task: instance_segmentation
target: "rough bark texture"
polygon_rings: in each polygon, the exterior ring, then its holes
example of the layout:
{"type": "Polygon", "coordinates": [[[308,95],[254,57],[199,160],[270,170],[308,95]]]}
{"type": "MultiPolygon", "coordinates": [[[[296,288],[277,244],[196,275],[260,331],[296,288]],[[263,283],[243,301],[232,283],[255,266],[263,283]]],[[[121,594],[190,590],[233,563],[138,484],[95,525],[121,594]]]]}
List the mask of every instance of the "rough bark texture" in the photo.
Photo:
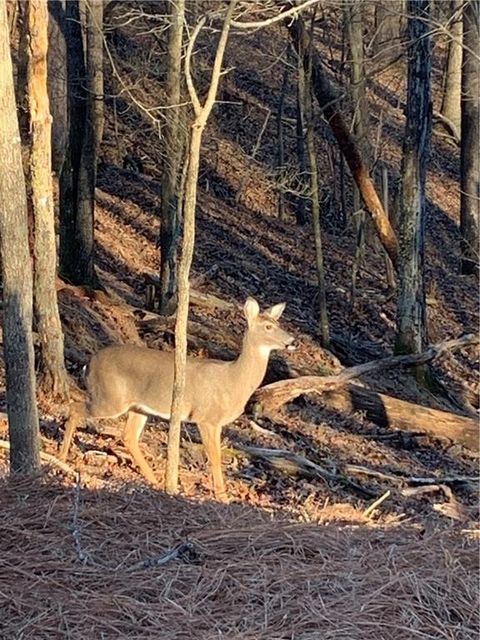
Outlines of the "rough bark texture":
{"type": "Polygon", "coordinates": [[[480,235],[479,231],[480,219],[480,106],[479,102],[480,84],[479,80],[480,38],[479,22],[480,18],[480,0],[471,0],[464,6],[463,25],[463,44],[461,122],[461,211],[462,261],[461,266],[462,272],[467,274],[478,272],[479,262],[480,235]]]}
{"type": "Polygon", "coordinates": [[[68,112],[67,89],[67,48],[65,35],[67,27],[65,17],[65,0],[48,0],[48,5],[50,18],[48,22],[48,73],[47,78],[50,103],[50,109],[52,117],[52,169],[59,176],[64,161],[68,138],[68,112]]]}
{"type": "Polygon", "coordinates": [[[39,428],[35,394],[34,356],[32,340],[32,273],[28,242],[26,191],[22,164],[21,147],[15,100],[6,5],[0,2],[0,108],[2,115],[2,123],[0,129],[0,153],[2,160],[0,167],[0,242],[3,290],[3,326],[7,403],[10,444],[10,467],[12,472],[31,472],[39,469],[39,428]]]}
{"type": "Polygon", "coordinates": [[[451,0],[450,5],[450,15],[456,16],[449,29],[451,36],[448,47],[448,51],[445,70],[443,94],[441,109],[441,114],[453,125],[456,132],[460,132],[461,122],[461,112],[460,108],[461,98],[462,44],[462,14],[461,7],[463,3],[462,0],[451,0]]]}
{"type": "Polygon", "coordinates": [[[396,236],[386,215],[359,149],[339,108],[339,93],[328,78],[322,64],[320,57],[313,47],[310,51],[308,36],[305,31],[302,19],[300,17],[286,23],[295,48],[298,52],[300,45],[306,53],[304,57],[304,65],[309,66],[311,56],[312,74],[312,88],[325,117],[329,124],[354,178],[362,196],[366,208],[371,217],[379,237],[394,265],[397,265],[398,247],[396,236]]]}
{"type": "Polygon", "coordinates": [[[160,253],[160,286],[159,295],[160,299],[159,312],[164,315],[170,315],[174,313],[177,305],[177,276],[178,244],[180,229],[180,222],[177,203],[183,196],[179,193],[181,160],[183,155],[185,134],[182,128],[181,107],[179,106],[181,99],[181,69],[183,34],[183,27],[185,11],[185,0],[175,0],[169,4],[170,10],[170,18],[168,52],[168,66],[166,86],[167,103],[169,107],[164,130],[164,137],[162,187],[160,253]]]}
{"type": "Polygon", "coordinates": [[[424,282],[425,221],[426,215],[425,186],[431,128],[431,89],[430,85],[431,65],[431,46],[429,32],[429,0],[408,0],[408,80],[406,125],[403,149],[400,217],[401,248],[399,267],[399,297],[397,307],[397,318],[398,328],[396,344],[396,350],[401,353],[419,353],[425,343],[426,321],[426,308],[424,282]]]}
{"type": "Polygon", "coordinates": [[[41,350],[41,367],[45,391],[63,399],[68,396],[68,381],[64,361],[64,345],[56,294],[56,250],[53,194],[51,174],[51,120],[47,87],[47,58],[48,40],[47,33],[48,13],[46,0],[27,0],[25,5],[29,36],[28,54],[27,92],[30,126],[30,143],[29,176],[31,184],[33,214],[34,218],[34,305],[41,350]]]}

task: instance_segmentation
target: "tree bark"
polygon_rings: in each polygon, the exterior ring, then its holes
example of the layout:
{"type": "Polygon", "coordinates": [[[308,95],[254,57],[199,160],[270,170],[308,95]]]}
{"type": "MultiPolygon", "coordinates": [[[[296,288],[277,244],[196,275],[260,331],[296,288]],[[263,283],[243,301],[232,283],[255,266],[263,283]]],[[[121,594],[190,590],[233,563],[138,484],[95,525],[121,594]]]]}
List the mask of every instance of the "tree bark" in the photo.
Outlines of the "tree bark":
{"type": "Polygon", "coordinates": [[[480,89],[479,77],[480,41],[480,31],[479,27],[480,13],[480,0],[470,0],[463,8],[463,45],[461,120],[461,189],[460,224],[462,243],[462,252],[461,267],[462,273],[469,274],[477,272],[479,268],[480,224],[480,129],[479,125],[480,113],[479,95],[480,89]]]}
{"type": "Polygon", "coordinates": [[[68,99],[69,131],[68,146],[60,177],[60,273],[65,280],[73,284],[95,287],[99,285],[94,266],[94,197],[96,177],[97,148],[99,143],[96,136],[102,127],[96,120],[98,116],[96,94],[99,84],[98,74],[99,62],[103,52],[97,48],[104,43],[98,36],[95,16],[99,14],[93,7],[102,0],[95,0],[91,12],[88,6],[86,12],[87,29],[86,38],[87,48],[86,55],[88,75],[85,66],[84,48],[80,20],[80,9],[79,0],[69,0],[66,4],[68,99]]]}
{"type": "Polygon", "coordinates": [[[54,397],[64,400],[68,397],[68,380],[64,360],[64,344],[56,294],[56,250],[53,193],[51,173],[51,119],[47,87],[48,12],[46,0],[27,0],[25,7],[29,33],[27,86],[30,126],[30,145],[29,174],[32,192],[32,204],[34,220],[34,305],[41,350],[41,366],[44,390],[54,397]]]}
{"type": "Polygon", "coordinates": [[[425,227],[426,219],[425,186],[432,118],[430,77],[431,73],[431,52],[429,16],[430,5],[429,0],[408,0],[408,79],[406,125],[403,148],[400,216],[401,242],[399,278],[399,296],[397,304],[397,324],[396,351],[400,353],[420,353],[425,343],[426,331],[426,308],[424,280],[425,227]]]}
{"type": "Polygon", "coordinates": [[[216,99],[221,73],[221,68],[236,0],[231,0],[226,14],[215,57],[209,90],[204,105],[200,104],[192,79],[190,69],[190,62],[195,41],[204,23],[204,18],[199,22],[191,37],[186,56],[186,79],[195,114],[195,118],[192,125],[185,185],[182,253],[180,259],[178,275],[178,304],[175,329],[175,341],[174,380],[167,454],[167,463],[165,481],[165,488],[168,493],[176,494],[178,486],[179,448],[180,440],[181,412],[186,380],[187,328],[189,304],[189,274],[193,256],[195,237],[195,213],[201,142],[204,129],[216,99]]]}
{"type": "Polygon", "coordinates": [[[170,19],[168,53],[168,67],[166,89],[168,111],[164,134],[160,245],[161,249],[160,260],[160,299],[159,312],[164,315],[170,315],[174,313],[177,305],[177,278],[178,244],[180,229],[180,221],[178,213],[178,202],[182,200],[182,195],[179,191],[181,162],[185,145],[184,141],[185,135],[182,129],[183,122],[181,117],[182,109],[179,105],[181,98],[181,69],[183,34],[183,27],[185,12],[185,0],[176,0],[170,3],[170,19]]]}
{"type": "Polygon", "coordinates": [[[397,265],[398,249],[397,239],[389,221],[384,211],[380,200],[361,153],[339,109],[340,92],[333,85],[326,75],[320,57],[313,47],[310,51],[309,40],[301,17],[286,23],[295,48],[298,52],[300,44],[305,52],[304,65],[308,66],[312,57],[312,87],[323,114],[329,124],[355,180],[363,199],[367,210],[371,217],[379,238],[395,266],[397,265]]]}
{"type": "Polygon", "coordinates": [[[456,131],[460,132],[461,122],[461,86],[462,64],[462,13],[461,9],[462,5],[462,0],[451,0],[450,5],[450,14],[455,15],[455,19],[451,25],[450,30],[451,36],[448,47],[445,70],[442,103],[440,111],[443,116],[454,125],[456,131]]]}
{"type": "Polygon", "coordinates": [[[2,123],[0,127],[0,152],[2,160],[0,164],[0,245],[2,268],[3,298],[3,326],[7,403],[10,444],[10,472],[30,473],[39,469],[39,427],[35,393],[34,356],[32,338],[32,273],[28,239],[26,191],[22,163],[20,136],[16,109],[6,4],[0,2],[0,108],[2,115],[2,123]]]}
{"type": "Polygon", "coordinates": [[[67,66],[67,47],[65,34],[67,27],[65,17],[65,0],[48,0],[48,5],[50,18],[48,22],[48,72],[47,76],[50,107],[52,118],[52,169],[59,176],[64,161],[68,139],[68,133],[67,66]]]}

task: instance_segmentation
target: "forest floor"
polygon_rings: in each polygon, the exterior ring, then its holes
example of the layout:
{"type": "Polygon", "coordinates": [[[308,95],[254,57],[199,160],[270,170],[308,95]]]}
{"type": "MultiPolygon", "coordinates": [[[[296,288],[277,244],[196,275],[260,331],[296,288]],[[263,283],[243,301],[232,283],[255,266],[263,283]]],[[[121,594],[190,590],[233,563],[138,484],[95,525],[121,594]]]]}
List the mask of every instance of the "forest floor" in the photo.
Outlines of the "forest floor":
{"type": "MultiPolygon", "coordinates": [[[[317,397],[309,397],[290,404],[271,419],[243,416],[224,431],[224,471],[232,505],[213,502],[206,462],[195,429],[188,427],[183,431],[179,498],[171,498],[146,486],[120,442],[122,420],[104,422],[105,433],[79,429],[68,460],[69,472],[52,465],[46,475],[31,483],[3,481],[0,502],[0,566],[1,638],[350,638],[473,638],[478,627],[478,492],[471,482],[448,482],[448,478],[478,476],[478,457],[459,446],[424,435],[405,435],[371,423],[363,415],[328,410],[317,397]],[[351,484],[304,476],[295,469],[280,469],[240,452],[243,444],[290,451],[326,468],[342,470],[347,463],[394,476],[398,483],[358,473],[351,484]],[[436,479],[436,491],[411,495],[402,490],[409,477],[436,479]],[[142,562],[177,549],[169,563],[143,567],[142,562]],[[372,511],[369,505],[384,495],[384,501],[372,511]]],[[[306,373],[320,375],[392,353],[395,331],[395,298],[387,287],[383,254],[370,236],[360,273],[355,309],[350,308],[349,295],[354,246],[353,233],[329,226],[324,233],[328,309],[333,337],[332,353],[321,348],[317,339],[315,265],[311,228],[275,218],[276,197],[267,160],[276,134],[273,121],[267,126],[261,151],[254,162],[249,154],[281,82],[278,72],[260,76],[239,71],[258,68],[279,42],[252,43],[247,37],[235,51],[237,69],[225,80],[224,101],[250,98],[248,118],[228,104],[218,112],[207,132],[199,186],[196,247],[191,286],[231,304],[225,309],[191,306],[188,351],[194,356],[235,357],[246,325],[240,310],[247,295],[256,296],[262,306],[287,301],[283,325],[297,337],[297,351],[275,354],[266,380],[306,373]]],[[[123,341],[172,350],[174,321],[145,310],[145,281],[158,274],[159,180],[157,140],[136,110],[127,110],[117,123],[108,109],[103,161],[99,168],[96,217],[97,270],[109,296],[94,296],[77,287],[58,288],[69,372],[81,384],[81,370],[89,356],[105,345],[123,341]],[[143,175],[120,168],[122,154],[133,146],[148,157],[143,175]]],[[[435,135],[428,182],[427,277],[429,342],[478,331],[477,280],[459,274],[458,201],[458,152],[435,135]]],[[[437,360],[432,369],[450,394],[435,394],[418,386],[411,372],[398,369],[362,377],[364,386],[425,406],[456,412],[478,410],[478,352],[467,349],[437,360]]],[[[403,113],[388,100],[399,71],[377,78],[371,117],[383,109],[387,115],[382,159],[398,178],[403,113]]],[[[167,424],[150,419],[143,440],[143,450],[159,479],[164,475],[167,424]]],[[[42,452],[56,456],[63,434],[64,410],[41,402],[42,452]]],[[[334,179],[325,160],[321,166],[330,188],[334,179]]],[[[7,452],[0,452],[0,471],[7,472],[7,452]]],[[[290,92],[285,117],[292,115],[294,100],[290,92]]],[[[7,439],[6,420],[0,421],[0,438],[7,439]]],[[[142,98],[156,95],[152,81],[142,98]]]]}

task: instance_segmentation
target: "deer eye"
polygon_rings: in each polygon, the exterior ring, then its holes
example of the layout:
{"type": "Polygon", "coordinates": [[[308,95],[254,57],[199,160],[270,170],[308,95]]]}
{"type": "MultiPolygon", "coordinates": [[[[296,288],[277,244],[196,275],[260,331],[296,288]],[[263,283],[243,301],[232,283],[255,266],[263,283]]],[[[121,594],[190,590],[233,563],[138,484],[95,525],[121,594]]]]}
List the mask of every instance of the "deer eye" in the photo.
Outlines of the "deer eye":
{"type": "Polygon", "coordinates": [[[265,324],[265,330],[267,331],[271,331],[273,328],[273,324],[269,323],[265,324]]]}

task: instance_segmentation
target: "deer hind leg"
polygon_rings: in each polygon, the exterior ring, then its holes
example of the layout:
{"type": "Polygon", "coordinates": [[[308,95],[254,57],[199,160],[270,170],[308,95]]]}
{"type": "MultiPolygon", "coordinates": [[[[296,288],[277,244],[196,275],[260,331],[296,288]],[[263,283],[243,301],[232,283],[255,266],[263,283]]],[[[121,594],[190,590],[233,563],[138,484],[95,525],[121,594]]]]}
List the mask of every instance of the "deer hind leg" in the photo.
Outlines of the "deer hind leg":
{"type": "Polygon", "coordinates": [[[204,445],[210,465],[213,482],[214,493],[216,498],[221,501],[227,501],[227,496],[224,483],[221,464],[221,427],[208,425],[198,425],[202,441],[204,445]]]}
{"type": "Polygon", "coordinates": [[[59,458],[64,461],[67,459],[68,453],[76,430],[79,424],[85,420],[87,414],[87,410],[85,402],[76,402],[71,404],[69,416],[65,426],[65,431],[61,449],[60,451],[59,458]]]}
{"type": "Polygon", "coordinates": [[[131,411],[128,414],[127,422],[124,429],[123,440],[126,448],[131,455],[135,463],[146,480],[154,486],[158,486],[158,482],[151,468],[146,461],[139,447],[139,442],[147,420],[147,416],[131,411]]]}

